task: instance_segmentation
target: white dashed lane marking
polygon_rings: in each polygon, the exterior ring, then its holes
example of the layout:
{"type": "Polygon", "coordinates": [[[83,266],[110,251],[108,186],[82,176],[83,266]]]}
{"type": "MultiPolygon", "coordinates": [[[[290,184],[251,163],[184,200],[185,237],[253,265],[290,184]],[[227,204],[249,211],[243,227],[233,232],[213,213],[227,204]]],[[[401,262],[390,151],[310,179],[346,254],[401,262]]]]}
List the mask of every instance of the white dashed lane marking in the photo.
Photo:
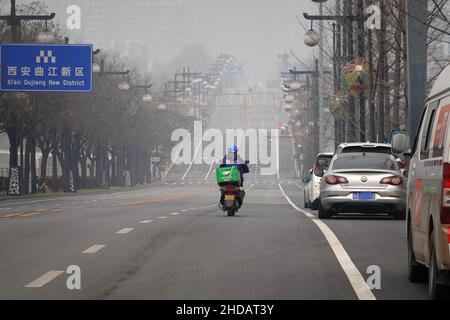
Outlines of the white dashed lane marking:
{"type": "Polygon", "coordinates": [[[163,216],[156,218],[159,220],[166,219],[169,217],[163,216]]]}
{"type": "Polygon", "coordinates": [[[139,222],[142,224],[149,224],[155,221],[153,220],[146,220],[139,222]]]}
{"type": "Polygon", "coordinates": [[[134,230],[134,228],[124,228],[120,230],[116,233],[119,234],[126,234],[134,230]]]}
{"type": "Polygon", "coordinates": [[[85,254],[94,254],[96,253],[105,247],[105,245],[94,245],[90,247],[81,253],[85,254]]]}
{"type": "Polygon", "coordinates": [[[175,213],[171,213],[169,214],[175,216],[181,214],[177,212],[173,212],[175,213]]]}
{"type": "Polygon", "coordinates": [[[44,286],[48,283],[53,280],[65,272],[63,271],[61,271],[53,270],[48,272],[31,282],[24,287],[29,288],[40,288],[44,286]]]}

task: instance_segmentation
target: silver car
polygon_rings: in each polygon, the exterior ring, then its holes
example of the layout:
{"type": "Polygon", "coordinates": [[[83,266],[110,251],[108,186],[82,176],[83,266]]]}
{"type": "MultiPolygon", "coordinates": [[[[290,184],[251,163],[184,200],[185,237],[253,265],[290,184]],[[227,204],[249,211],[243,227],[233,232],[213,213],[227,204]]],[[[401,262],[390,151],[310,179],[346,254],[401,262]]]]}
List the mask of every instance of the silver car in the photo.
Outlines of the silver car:
{"type": "Polygon", "coordinates": [[[406,195],[406,180],[400,170],[396,159],[393,155],[377,153],[343,153],[334,157],[328,169],[321,182],[320,193],[319,219],[327,219],[336,214],[343,213],[387,213],[394,216],[397,219],[405,219],[406,195]]]}

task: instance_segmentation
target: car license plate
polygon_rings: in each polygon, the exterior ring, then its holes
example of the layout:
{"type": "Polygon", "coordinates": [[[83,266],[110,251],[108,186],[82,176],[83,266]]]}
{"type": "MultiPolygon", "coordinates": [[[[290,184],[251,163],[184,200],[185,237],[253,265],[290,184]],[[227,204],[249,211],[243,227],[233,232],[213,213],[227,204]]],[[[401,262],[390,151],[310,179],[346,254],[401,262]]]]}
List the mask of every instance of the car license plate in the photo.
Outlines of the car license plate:
{"type": "Polygon", "coordinates": [[[225,195],[225,201],[234,201],[235,200],[235,196],[233,195],[225,195]]]}
{"type": "Polygon", "coordinates": [[[354,200],[363,201],[374,200],[375,198],[375,194],[372,192],[360,192],[358,193],[353,193],[353,198],[354,200]]]}

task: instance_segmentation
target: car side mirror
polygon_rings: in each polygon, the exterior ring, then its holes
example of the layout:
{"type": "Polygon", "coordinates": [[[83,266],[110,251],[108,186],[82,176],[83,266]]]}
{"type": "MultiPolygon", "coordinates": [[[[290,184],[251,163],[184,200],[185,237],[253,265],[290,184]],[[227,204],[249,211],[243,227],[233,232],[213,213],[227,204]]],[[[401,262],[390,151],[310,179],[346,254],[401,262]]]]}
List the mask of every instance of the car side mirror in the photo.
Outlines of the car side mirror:
{"type": "Polygon", "coordinates": [[[392,136],[392,151],[394,155],[398,156],[407,153],[410,147],[410,138],[408,132],[404,131],[397,131],[399,132],[394,132],[392,136]]]}

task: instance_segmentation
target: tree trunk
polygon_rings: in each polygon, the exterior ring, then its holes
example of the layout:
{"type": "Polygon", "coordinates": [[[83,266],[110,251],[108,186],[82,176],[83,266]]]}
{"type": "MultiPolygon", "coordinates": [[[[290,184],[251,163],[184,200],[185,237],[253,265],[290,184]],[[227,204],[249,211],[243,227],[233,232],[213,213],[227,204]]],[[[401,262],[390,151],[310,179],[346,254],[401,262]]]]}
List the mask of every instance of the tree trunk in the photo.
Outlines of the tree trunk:
{"type": "Polygon", "coordinates": [[[31,143],[31,154],[30,158],[31,174],[31,193],[36,194],[37,192],[37,181],[36,162],[36,141],[33,136],[31,143]]]}
{"type": "Polygon", "coordinates": [[[47,177],[47,166],[50,150],[42,149],[41,150],[42,157],[40,167],[41,172],[40,173],[40,177],[44,179],[47,177]]]}
{"type": "Polygon", "coordinates": [[[53,138],[52,145],[52,174],[53,188],[54,190],[58,190],[59,189],[58,180],[58,146],[56,133],[53,138]]]}
{"type": "Polygon", "coordinates": [[[24,176],[23,174],[24,187],[23,185],[24,194],[29,194],[30,192],[30,162],[31,146],[31,142],[29,137],[27,137],[25,145],[24,164],[24,176]]]}
{"type": "Polygon", "coordinates": [[[389,68],[387,67],[388,63],[387,60],[388,52],[386,52],[385,59],[385,67],[384,71],[385,75],[384,74],[385,83],[384,87],[385,93],[384,95],[385,99],[385,132],[390,132],[388,131],[392,128],[391,125],[391,115],[390,96],[391,98],[390,91],[390,85],[389,68]]]}
{"type": "MultiPolygon", "coordinates": [[[[393,128],[400,128],[400,101],[401,79],[401,46],[400,48],[401,41],[401,27],[397,26],[396,30],[395,39],[395,51],[394,74],[394,84],[393,89],[394,93],[393,104],[393,111],[392,124],[393,128]]],[[[402,0],[399,0],[399,7],[402,0]]]]}

